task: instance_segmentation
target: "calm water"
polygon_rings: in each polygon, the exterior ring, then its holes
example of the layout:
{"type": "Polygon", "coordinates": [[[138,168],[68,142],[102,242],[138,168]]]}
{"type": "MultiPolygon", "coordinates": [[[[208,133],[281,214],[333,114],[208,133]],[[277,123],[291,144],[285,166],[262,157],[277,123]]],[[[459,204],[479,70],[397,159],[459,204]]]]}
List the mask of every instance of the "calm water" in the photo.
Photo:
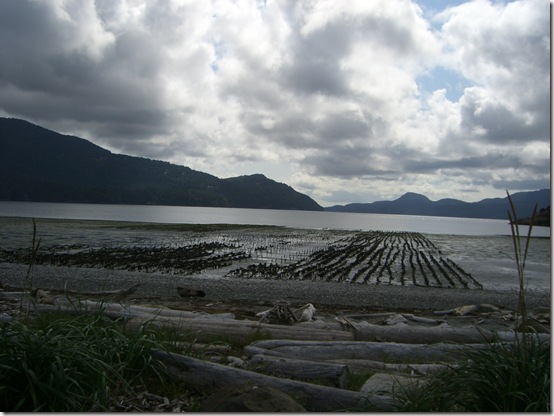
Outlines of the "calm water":
{"type": "MultiPolygon", "coordinates": [[[[118,221],[160,223],[182,223],[205,224],[227,223],[234,224],[272,225],[296,228],[319,229],[402,231],[418,232],[430,234],[478,235],[511,235],[510,227],[507,220],[474,219],[458,218],[375,214],[361,214],[326,212],[222,208],[123,205],[49,203],[0,201],[0,217],[20,217],[118,221]]],[[[550,227],[534,227],[533,232],[534,237],[550,237],[550,227]]],[[[522,234],[527,233],[527,227],[521,225],[520,230],[522,234]]]]}

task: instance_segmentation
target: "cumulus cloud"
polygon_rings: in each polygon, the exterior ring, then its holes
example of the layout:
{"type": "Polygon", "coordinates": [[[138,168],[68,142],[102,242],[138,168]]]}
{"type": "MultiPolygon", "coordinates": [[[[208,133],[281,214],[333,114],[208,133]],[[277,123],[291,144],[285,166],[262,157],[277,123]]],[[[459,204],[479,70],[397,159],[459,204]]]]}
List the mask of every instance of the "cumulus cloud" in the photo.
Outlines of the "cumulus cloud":
{"type": "Polygon", "coordinates": [[[471,200],[503,195],[503,186],[520,190],[548,186],[550,176],[550,38],[549,5],[542,0],[446,2],[440,11],[425,0],[356,1],[342,2],[331,0],[306,1],[216,0],[210,2],[129,0],[7,0],[0,3],[0,114],[20,117],[62,132],[78,135],[114,151],[170,161],[222,177],[258,173],[289,184],[325,205],[396,198],[406,191],[421,192],[435,199],[450,197],[471,200]]]}

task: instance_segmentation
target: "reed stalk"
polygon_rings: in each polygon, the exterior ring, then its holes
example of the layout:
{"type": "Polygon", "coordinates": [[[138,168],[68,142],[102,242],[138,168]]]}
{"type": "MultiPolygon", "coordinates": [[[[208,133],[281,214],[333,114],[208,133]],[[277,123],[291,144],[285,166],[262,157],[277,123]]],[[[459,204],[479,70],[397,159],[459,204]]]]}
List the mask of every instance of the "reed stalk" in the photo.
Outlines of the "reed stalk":
{"type": "Polygon", "coordinates": [[[525,288],[524,273],[531,237],[533,225],[535,221],[537,210],[537,205],[535,205],[531,218],[524,246],[522,243],[522,237],[520,233],[516,209],[512,199],[508,191],[506,191],[510,207],[508,211],[508,216],[510,223],[512,239],[514,248],[515,258],[517,269],[519,289],[518,298],[518,315],[521,321],[521,328],[523,333],[525,333],[527,329],[527,324],[528,318],[525,297],[525,288]]]}

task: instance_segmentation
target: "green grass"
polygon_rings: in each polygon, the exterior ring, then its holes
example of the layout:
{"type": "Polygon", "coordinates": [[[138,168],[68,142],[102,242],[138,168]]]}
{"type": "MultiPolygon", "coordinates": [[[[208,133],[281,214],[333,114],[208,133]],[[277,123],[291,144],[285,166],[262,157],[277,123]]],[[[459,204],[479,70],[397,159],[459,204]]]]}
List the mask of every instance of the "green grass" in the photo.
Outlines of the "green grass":
{"type": "Polygon", "coordinates": [[[113,397],[132,393],[134,386],[147,384],[160,385],[166,383],[153,364],[150,352],[153,348],[165,348],[166,342],[157,341],[154,331],[145,326],[135,331],[127,331],[122,323],[109,320],[99,313],[92,315],[83,315],[76,317],[41,318],[35,321],[18,320],[0,325],[0,407],[1,411],[26,412],[30,411],[67,412],[104,411],[113,397]]]}
{"type": "Polygon", "coordinates": [[[491,343],[488,348],[480,350],[468,350],[463,361],[459,363],[459,367],[449,369],[431,379],[423,388],[407,391],[400,391],[396,396],[399,411],[410,412],[550,412],[550,348],[548,344],[539,342],[536,337],[528,336],[524,342],[512,344],[491,343]]]}

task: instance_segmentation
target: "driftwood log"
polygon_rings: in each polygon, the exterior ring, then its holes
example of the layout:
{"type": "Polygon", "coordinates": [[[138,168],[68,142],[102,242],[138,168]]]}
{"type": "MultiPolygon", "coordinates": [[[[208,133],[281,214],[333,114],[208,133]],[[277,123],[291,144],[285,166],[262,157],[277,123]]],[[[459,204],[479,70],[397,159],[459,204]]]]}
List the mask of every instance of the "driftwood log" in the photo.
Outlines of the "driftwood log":
{"type": "Polygon", "coordinates": [[[64,291],[64,294],[72,295],[89,296],[105,296],[109,297],[113,296],[118,297],[125,297],[134,294],[136,290],[142,284],[138,283],[126,289],[106,291],[90,292],[75,291],[67,290],[64,291]]]}
{"type": "MultiPolygon", "coordinates": [[[[376,371],[382,371],[398,373],[412,373],[424,375],[437,373],[443,370],[448,366],[453,367],[452,362],[457,359],[456,351],[440,351],[436,353],[437,348],[430,349],[429,358],[430,363],[410,363],[409,355],[415,346],[411,343],[406,352],[400,354],[398,350],[390,354],[378,354],[377,357],[386,356],[388,362],[367,358],[343,358],[344,355],[362,356],[365,352],[363,343],[355,343],[361,346],[358,351],[334,354],[337,349],[342,351],[341,347],[348,347],[352,345],[349,341],[341,342],[327,342],[328,353],[318,353],[306,360],[307,356],[299,357],[296,349],[291,350],[294,355],[286,355],[291,351],[286,349],[270,348],[275,344],[290,345],[294,343],[287,340],[272,340],[255,342],[244,348],[244,355],[255,362],[261,357],[287,360],[292,359],[300,360],[311,363],[315,362],[333,364],[346,365],[350,373],[355,374],[366,373],[376,371]],[[435,358],[449,364],[439,364],[431,363],[435,358]],[[402,361],[397,363],[390,361],[402,361]],[[268,349],[263,348],[265,345],[268,349]]],[[[472,348],[482,348],[483,344],[474,344],[472,348]]],[[[387,350],[387,344],[380,344],[383,350],[387,350]]],[[[306,352],[310,353],[311,349],[307,347],[306,352]]],[[[311,343],[300,343],[305,346],[311,343]]],[[[414,361],[419,356],[415,355],[414,361]]],[[[394,348],[398,344],[392,344],[394,348]]]]}
{"type": "Polygon", "coordinates": [[[449,367],[455,367],[455,364],[447,364],[417,363],[395,363],[358,359],[336,359],[332,360],[327,360],[324,362],[346,365],[352,374],[365,374],[369,372],[379,371],[393,373],[401,373],[423,375],[429,375],[438,373],[449,367]]]}
{"type": "Polygon", "coordinates": [[[335,331],[315,329],[304,327],[267,324],[246,320],[219,320],[187,318],[166,318],[162,319],[148,320],[138,318],[128,320],[127,325],[131,327],[139,327],[147,322],[154,327],[168,327],[173,329],[178,332],[186,334],[194,334],[195,338],[200,341],[207,341],[211,340],[215,337],[223,337],[232,340],[241,341],[249,337],[264,336],[271,338],[302,340],[316,339],[319,340],[352,340],[353,336],[350,332],[344,331],[335,331]]]}
{"type": "Polygon", "coordinates": [[[282,357],[303,358],[309,357],[309,359],[318,361],[347,359],[352,360],[368,360],[386,362],[409,363],[415,362],[422,363],[429,363],[452,362],[461,357],[462,352],[468,348],[485,348],[487,344],[450,344],[444,343],[431,345],[427,344],[407,344],[378,342],[346,341],[340,342],[318,341],[268,340],[260,340],[244,348],[245,355],[250,356],[262,353],[268,355],[274,355],[282,357]]]}
{"type": "MultiPolygon", "coordinates": [[[[52,302],[41,304],[30,298],[26,292],[0,292],[0,298],[15,299],[23,299],[22,306],[37,312],[62,311],[74,314],[88,313],[101,310],[104,315],[112,319],[126,319],[131,327],[138,327],[147,323],[156,327],[168,327],[187,334],[195,333],[198,340],[210,340],[216,337],[227,337],[233,340],[241,340],[247,337],[263,334],[275,339],[330,341],[371,341],[422,344],[435,344],[444,342],[467,343],[476,343],[489,342],[498,338],[502,341],[513,342],[517,335],[513,332],[494,332],[469,326],[459,327],[444,325],[430,327],[426,326],[413,326],[400,323],[395,325],[374,325],[363,321],[354,323],[349,319],[341,319],[350,324],[342,329],[332,329],[320,327],[317,321],[293,325],[284,325],[266,324],[249,320],[235,320],[232,313],[214,314],[175,310],[163,307],[150,307],[83,300],[71,300],[65,295],[60,295],[52,302]]],[[[549,342],[550,334],[538,334],[539,339],[549,342]]]]}
{"type": "Polygon", "coordinates": [[[321,361],[311,361],[303,359],[288,357],[284,354],[272,355],[271,353],[265,354],[265,350],[261,349],[254,350],[251,345],[248,349],[250,356],[248,362],[250,363],[266,365],[263,367],[255,366],[256,371],[265,372],[269,371],[281,375],[286,375],[293,378],[304,379],[310,379],[309,375],[312,370],[320,371],[320,374],[325,374],[325,379],[334,383],[336,387],[344,388],[344,380],[348,374],[367,374],[368,372],[381,371],[395,373],[403,373],[423,375],[435,374],[445,369],[448,365],[442,364],[419,363],[413,364],[384,362],[365,359],[333,359],[329,358],[321,361]],[[258,352],[253,354],[254,351],[258,352]]]}
{"type": "Polygon", "coordinates": [[[356,331],[357,339],[363,341],[397,342],[419,344],[433,344],[443,342],[472,343],[486,342],[493,340],[494,336],[493,332],[475,327],[455,327],[447,325],[442,325],[433,327],[413,326],[401,323],[394,325],[387,326],[375,325],[364,322],[358,322],[356,325],[356,331]]]}
{"type": "Polygon", "coordinates": [[[256,385],[263,385],[271,387],[288,394],[292,397],[299,398],[308,410],[320,412],[330,412],[342,410],[360,410],[365,409],[369,406],[373,409],[380,411],[393,411],[391,399],[378,396],[366,396],[362,393],[274,377],[212,363],[176,354],[156,350],[152,352],[152,357],[163,364],[163,369],[168,376],[183,382],[186,386],[206,392],[213,391],[229,385],[241,386],[256,385]]]}
{"type": "Polygon", "coordinates": [[[191,311],[185,311],[172,309],[164,307],[151,307],[135,305],[124,305],[117,303],[107,303],[91,301],[82,301],[81,303],[86,309],[95,311],[100,310],[117,313],[121,313],[121,317],[130,318],[157,319],[163,320],[164,318],[185,319],[201,319],[224,320],[234,320],[236,316],[232,313],[220,313],[214,314],[191,311]]]}
{"type": "Polygon", "coordinates": [[[137,288],[140,286],[140,282],[128,288],[118,290],[91,292],[84,292],[80,291],[64,290],[62,294],[55,294],[48,290],[38,288],[34,288],[26,290],[20,290],[0,291],[0,299],[4,297],[4,299],[17,297],[21,299],[34,299],[41,303],[54,304],[60,298],[66,298],[71,295],[99,297],[114,297],[119,299],[131,295],[135,293],[137,288]],[[48,296],[48,300],[45,302],[41,301],[48,296]]]}
{"type": "Polygon", "coordinates": [[[31,311],[42,312],[61,311],[73,314],[89,313],[100,310],[102,314],[112,319],[125,319],[128,328],[138,328],[146,324],[150,325],[155,328],[170,328],[182,334],[193,335],[197,341],[210,341],[216,338],[221,337],[241,341],[249,337],[258,336],[265,336],[273,338],[303,340],[313,339],[318,340],[354,340],[353,334],[347,331],[312,328],[302,325],[290,326],[270,324],[264,324],[256,321],[244,320],[234,320],[232,314],[214,314],[180,311],[162,308],[149,308],[137,306],[125,306],[118,304],[86,301],[81,303],[57,305],[27,304],[31,311]]]}
{"type": "Polygon", "coordinates": [[[338,388],[345,388],[349,377],[348,365],[324,362],[317,362],[291,358],[270,356],[270,355],[257,354],[250,357],[249,361],[249,368],[258,372],[283,377],[287,377],[302,380],[324,380],[331,383],[338,388]]]}

